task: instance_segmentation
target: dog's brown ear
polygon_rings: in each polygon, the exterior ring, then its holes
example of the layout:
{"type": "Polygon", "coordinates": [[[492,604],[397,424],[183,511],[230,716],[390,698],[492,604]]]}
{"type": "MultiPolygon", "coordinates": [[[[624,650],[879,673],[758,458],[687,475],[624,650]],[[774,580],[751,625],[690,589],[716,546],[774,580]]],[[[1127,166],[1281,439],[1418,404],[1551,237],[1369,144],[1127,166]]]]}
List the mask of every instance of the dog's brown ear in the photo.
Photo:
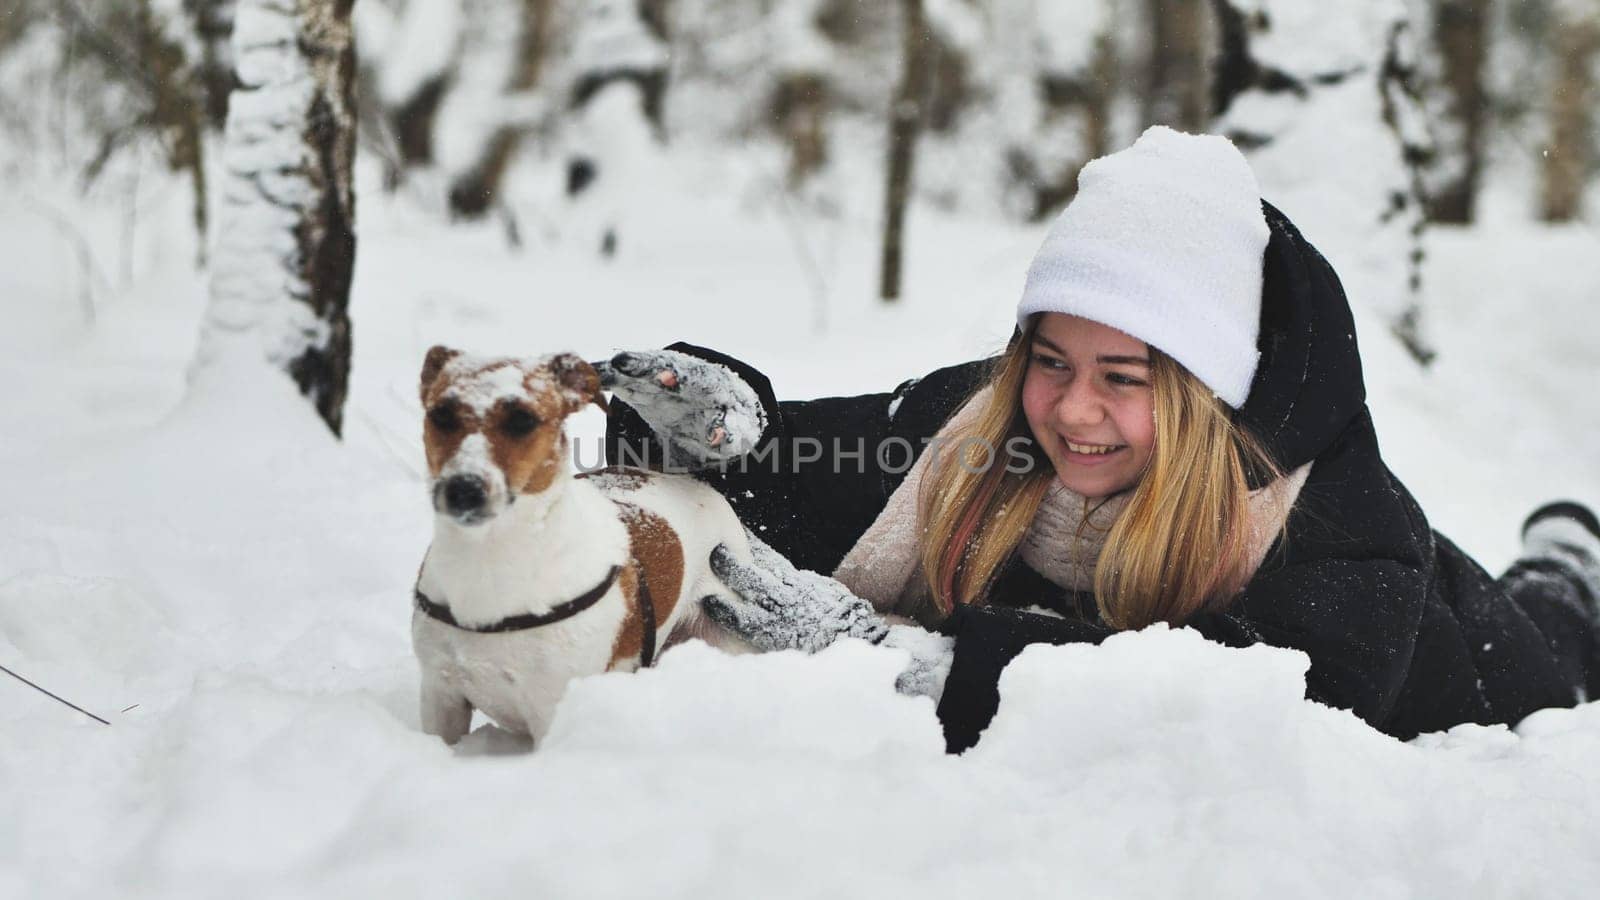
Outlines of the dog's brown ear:
{"type": "Polygon", "coordinates": [[[590,363],[573,353],[560,353],[551,358],[549,365],[563,389],[568,402],[568,413],[577,412],[585,403],[593,403],[609,414],[609,408],[602,394],[599,374],[590,363]]]}
{"type": "Polygon", "coordinates": [[[460,355],[460,351],[449,348],[442,345],[435,345],[427,352],[421,372],[419,391],[422,399],[426,403],[426,397],[429,389],[445,365],[453,359],[460,355]]]}

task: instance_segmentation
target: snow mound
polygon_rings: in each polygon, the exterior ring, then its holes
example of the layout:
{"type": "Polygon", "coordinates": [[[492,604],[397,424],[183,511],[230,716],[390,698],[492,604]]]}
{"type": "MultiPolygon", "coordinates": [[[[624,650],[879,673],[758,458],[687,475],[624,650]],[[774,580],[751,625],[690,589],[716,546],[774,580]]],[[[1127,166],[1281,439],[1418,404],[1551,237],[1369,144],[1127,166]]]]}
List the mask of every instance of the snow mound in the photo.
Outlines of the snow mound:
{"type": "Polygon", "coordinates": [[[743,657],[728,656],[701,642],[690,642],[664,655],[658,667],[635,674],[609,674],[573,682],[560,704],[541,753],[623,752],[642,753],[692,753],[716,756],[818,756],[845,761],[880,756],[898,759],[936,758],[944,753],[943,737],[930,700],[896,695],[893,684],[910,659],[904,651],[880,649],[857,640],[844,640],[810,658],[794,651],[743,657]]]}
{"type": "MultiPolygon", "coordinates": [[[[1213,768],[1226,778],[1244,753],[1254,754],[1265,762],[1284,754],[1302,728],[1316,728],[1334,712],[1303,700],[1308,659],[1303,653],[1260,645],[1237,651],[1205,640],[1197,632],[1158,625],[1142,632],[1113,635],[1100,646],[1029,647],[1004,673],[1000,684],[1003,706],[972,756],[1025,771],[1058,767],[1054,748],[1070,746],[1079,765],[1120,764],[1142,755],[1151,763],[1161,763],[1171,747],[1182,747],[1181,764],[1185,769],[1213,768]]],[[[1352,717],[1348,721],[1355,730],[1381,738],[1352,717]]]]}
{"type": "Polygon", "coordinates": [[[1158,627],[1111,637],[1100,646],[1030,647],[1002,675],[1000,712],[980,743],[962,759],[972,766],[1026,780],[1030,791],[1060,807],[1050,814],[1093,824],[1093,830],[1073,837],[1090,870],[1114,871],[1148,861],[1134,895],[1171,896],[1205,884],[1205,894],[1222,896],[1414,896],[1574,895],[1575,872],[1600,875],[1594,847],[1600,798],[1595,772],[1600,756],[1600,707],[1541,711],[1515,729],[1466,725],[1404,744],[1368,728],[1351,714],[1303,699],[1307,658],[1297,651],[1260,646],[1240,650],[1210,643],[1191,630],[1158,627]],[[1553,865],[1535,871],[1512,863],[1541,857],[1553,865]]]}

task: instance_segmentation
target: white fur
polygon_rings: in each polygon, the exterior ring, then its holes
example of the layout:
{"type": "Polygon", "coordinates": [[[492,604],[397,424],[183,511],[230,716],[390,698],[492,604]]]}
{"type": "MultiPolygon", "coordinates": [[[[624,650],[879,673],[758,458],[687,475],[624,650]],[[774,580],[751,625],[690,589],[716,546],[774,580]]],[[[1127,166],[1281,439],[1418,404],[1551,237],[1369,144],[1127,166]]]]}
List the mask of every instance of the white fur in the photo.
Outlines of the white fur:
{"type": "MultiPolygon", "coordinates": [[[[717,543],[727,543],[741,559],[750,560],[750,550],[737,516],[717,491],[685,476],[651,474],[639,489],[629,489],[630,479],[576,479],[567,471],[541,493],[520,495],[486,523],[466,527],[443,515],[435,517],[435,534],[419,577],[418,588],[433,601],[447,605],[462,625],[485,625],[516,614],[544,612],[600,583],[611,566],[627,563],[629,535],[613,497],[660,514],[681,539],[685,572],[672,614],[657,633],[657,647],[691,632],[731,649],[739,644],[731,635],[706,629],[697,600],[708,594],[731,595],[709,569],[709,554],[717,543]]],[[[541,739],[568,681],[607,670],[629,604],[618,583],[592,607],[558,623],[520,631],[485,635],[453,627],[417,611],[413,618],[413,642],[422,673],[421,718],[423,729],[452,743],[468,731],[473,708],[479,709],[503,728],[541,739]]],[[[469,452],[471,466],[487,464],[488,455],[469,452]]],[[[441,474],[452,471],[453,459],[441,467],[441,474]]],[[[489,483],[505,484],[499,472],[489,483]]]]}

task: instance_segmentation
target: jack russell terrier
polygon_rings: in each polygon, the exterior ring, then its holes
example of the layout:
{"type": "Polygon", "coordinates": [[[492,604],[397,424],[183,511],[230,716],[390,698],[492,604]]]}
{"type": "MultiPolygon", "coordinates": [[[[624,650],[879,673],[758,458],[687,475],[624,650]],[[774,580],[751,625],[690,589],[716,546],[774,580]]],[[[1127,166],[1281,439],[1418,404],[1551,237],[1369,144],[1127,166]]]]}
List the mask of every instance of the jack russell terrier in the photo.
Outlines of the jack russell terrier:
{"type": "Polygon", "coordinates": [[[535,359],[477,358],[438,345],[428,352],[421,374],[425,448],[436,515],[434,534],[417,579],[412,634],[421,669],[421,723],[424,730],[453,744],[467,732],[475,708],[508,730],[542,740],[567,683],[578,676],[650,666],[659,648],[694,635],[730,651],[746,649],[744,643],[703,617],[697,600],[707,595],[732,596],[709,568],[710,551],[720,542],[745,563],[752,559],[749,543],[735,512],[715,490],[688,477],[620,466],[574,476],[563,420],[592,402],[605,409],[598,372],[572,353],[535,359]]]}

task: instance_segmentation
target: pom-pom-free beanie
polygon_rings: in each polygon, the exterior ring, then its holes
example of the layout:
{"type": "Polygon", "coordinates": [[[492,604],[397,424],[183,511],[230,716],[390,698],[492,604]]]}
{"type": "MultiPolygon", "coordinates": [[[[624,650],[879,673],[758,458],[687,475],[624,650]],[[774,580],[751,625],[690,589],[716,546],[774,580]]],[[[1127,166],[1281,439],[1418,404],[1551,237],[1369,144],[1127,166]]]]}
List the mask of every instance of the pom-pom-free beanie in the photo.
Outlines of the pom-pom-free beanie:
{"type": "Polygon", "coordinates": [[[1256,367],[1264,253],[1269,237],[1257,182],[1245,158],[1226,137],[1190,134],[1155,125],[1127,149],[1093,160],[1081,170],[1077,195],[1055,221],[1031,265],[1018,311],[1019,326],[1036,312],[1060,312],[1091,319],[1134,336],[1174,358],[1234,409],[1245,403],[1256,367]]]}

